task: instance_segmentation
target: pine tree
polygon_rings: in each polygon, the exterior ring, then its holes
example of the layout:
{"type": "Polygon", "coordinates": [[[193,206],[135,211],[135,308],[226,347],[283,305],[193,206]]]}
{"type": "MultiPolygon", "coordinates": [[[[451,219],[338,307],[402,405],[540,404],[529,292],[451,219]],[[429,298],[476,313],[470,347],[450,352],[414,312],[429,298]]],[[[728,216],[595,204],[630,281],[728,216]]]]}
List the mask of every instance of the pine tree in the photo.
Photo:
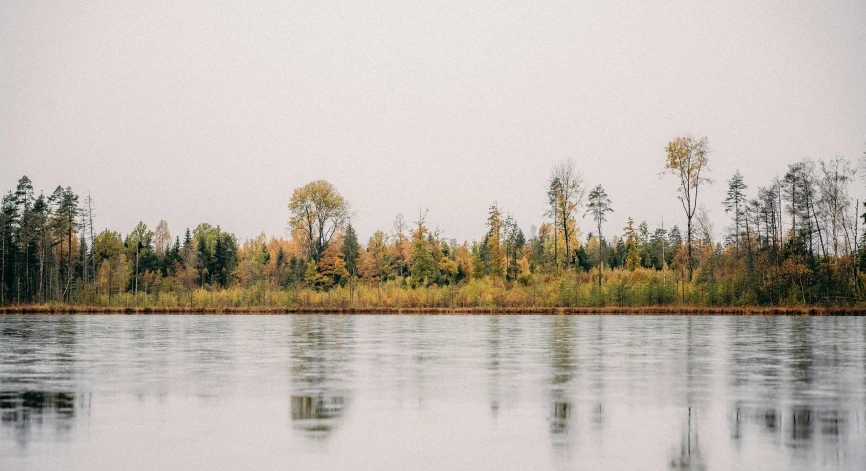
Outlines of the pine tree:
{"type": "Polygon", "coordinates": [[[350,304],[354,304],[354,284],[357,273],[357,267],[360,249],[356,233],[350,222],[347,226],[345,234],[343,238],[341,249],[346,265],[346,270],[349,278],[350,298],[350,304]]]}
{"type": "Polygon", "coordinates": [[[624,229],[625,245],[626,254],[625,261],[625,268],[628,270],[633,270],[637,268],[641,265],[641,260],[640,251],[638,247],[638,242],[639,238],[637,232],[635,231],[633,218],[629,217],[627,221],[627,225],[624,229]]]}
{"type": "Polygon", "coordinates": [[[506,219],[505,224],[505,249],[507,261],[506,279],[510,281],[516,280],[521,271],[519,261],[524,246],[526,242],[524,234],[517,224],[513,217],[509,215],[506,219]]]}
{"type": "Polygon", "coordinates": [[[747,188],[738,169],[728,183],[727,197],[724,201],[725,213],[733,213],[735,246],[739,252],[740,224],[745,206],[745,194],[744,192],[747,188]]]}
{"type": "Polygon", "coordinates": [[[428,230],[425,225],[426,211],[422,211],[419,215],[419,220],[416,221],[417,227],[412,235],[411,258],[411,275],[413,283],[417,285],[428,285],[435,277],[435,265],[430,248],[427,236],[428,230]]]}
{"type": "Polygon", "coordinates": [[[505,254],[503,250],[503,232],[504,224],[501,211],[495,202],[489,207],[489,215],[487,225],[489,229],[487,235],[485,242],[489,251],[489,266],[488,271],[491,277],[498,279],[504,277],[506,270],[506,261],[505,254]]]}
{"type": "Polygon", "coordinates": [[[602,223],[606,221],[606,213],[613,212],[610,199],[601,185],[597,185],[594,189],[590,191],[588,198],[587,214],[591,215],[597,226],[597,236],[598,240],[596,254],[596,261],[598,268],[598,283],[600,287],[602,283],[602,245],[604,240],[602,236],[602,223]]]}

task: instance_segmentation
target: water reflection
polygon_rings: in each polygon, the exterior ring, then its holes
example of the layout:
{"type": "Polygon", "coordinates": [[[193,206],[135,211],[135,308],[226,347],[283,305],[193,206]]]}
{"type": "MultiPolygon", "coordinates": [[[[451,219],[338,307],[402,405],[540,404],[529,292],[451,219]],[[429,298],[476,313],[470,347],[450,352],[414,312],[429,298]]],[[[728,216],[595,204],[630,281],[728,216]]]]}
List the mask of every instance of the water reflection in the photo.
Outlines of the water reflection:
{"type": "Polygon", "coordinates": [[[551,344],[550,389],[551,412],[549,418],[549,431],[552,445],[557,448],[566,448],[573,437],[569,436],[570,426],[574,412],[574,407],[572,400],[575,375],[577,370],[577,362],[575,356],[575,344],[576,338],[575,317],[567,316],[556,316],[553,320],[553,324],[551,344]]]}
{"type": "Polygon", "coordinates": [[[688,415],[687,426],[683,432],[677,452],[674,453],[669,464],[669,468],[673,470],[704,471],[707,467],[703,458],[699,444],[699,436],[696,413],[690,408],[688,408],[688,415]]]}
{"type": "Polygon", "coordinates": [[[498,413],[502,397],[502,393],[501,389],[502,383],[500,363],[501,351],[501,338],[500,317],[496,316],[491,316],[488,321],[489,333],[487,353],[488,358],[487,371],[490,374],[487,382],[491,416],[495,419],[498,413]]]}
{"type": "Polygon", "coordinates": [[[793,407],[787,410],[769,408],[765,409],[751,409],[747,407],[736,407],[731,414],[733,421],[731,438],[737,442],[748,439],[745,430],[751,429],[761,431],[771,436],[784,441],[785,447],[806,449],[816,445],[816,442],[823,440],[835,441],[840,437],[855,435],[862,432],[856,429],[852,430],[848,411],[836,409],[816,410],[806,407],[793,407]]]}
{"type": "Polygon", "coordinates": [[[354,318],[350,316],[298,316],[293,319],[291,337],[291,356],[292,388],[294,393],[291,397],[291,418],[294,429],[302,432],[305,437],[317,440],[326,439],[340,424],[352,390],[350,386],[353,375],[350,367],[353,350],[352,345],[354,318]]]}
{"type": "Polygon", "coordinates": [[[35,429],[43,433],[52,431],[59,437],[70,432],[73,426],[76,414],[89,409],[89,396],[79,395],[68,392],[53,392],[31,391],[15,392],[5,391],[0,393],[0,422],[5,430],[10,430],[19,446],[27,446],[35,429]],[[52,430],[42,430],[43,426],[52,430]]]}
{"type": "MultiPolygon", "coordinates": [[[[420,462],[465,469],[581,467],[587,469],[769,469],[866,468],[866,318],[829,318],[560,316],[272,316],[268,317],[172,316],[0,317],[0,469],[59,468],[97,450],[124,450],[105,469],[119,468],[127,459],[152,459],[161,449],[177,450],[162,467],[200,468],[199,462],[243,442],[251,468],[268,467],[267,463],[290,462],[304,469],[406,469],[420,462]]],[[[246,464],[215,461],[215,467],[240,468],[246,464]]]]}
{"type": "Polygon", "coordinates": [[[552,413],[550,419],[550,432],[555,435],[562,434],[568,434],[569,422],[571,418],[573,407],[571,403],[565,402],[556,402],[553,404],[552,413]]]}
{"type": "Polygon", "coordinates": [[[291,396],[291,417],[295,428],[303,431],[307,436],[317,438],[326,438],[340,420],[345,406],[345,399],[341,397],[327,397],[291,396]]]}
{"type": "Polygon", "coordinates": [[[575,330],[574,325],[575,317],[569,316],[556,316],[554,319],[552,345],[552,371],[553,375],[551,379],[552,383],[558,391],[564,391],[568,382],[572,380],[576,369],[576,365],[574,353],[575,330]]]}
{"type": "Polygon", "coordinates": [[[598,403],[593,409],[592,418],[592,425],[594,429],[599,430],[603,427],[604,423],[604,409],[603,404],[598,403]]]}

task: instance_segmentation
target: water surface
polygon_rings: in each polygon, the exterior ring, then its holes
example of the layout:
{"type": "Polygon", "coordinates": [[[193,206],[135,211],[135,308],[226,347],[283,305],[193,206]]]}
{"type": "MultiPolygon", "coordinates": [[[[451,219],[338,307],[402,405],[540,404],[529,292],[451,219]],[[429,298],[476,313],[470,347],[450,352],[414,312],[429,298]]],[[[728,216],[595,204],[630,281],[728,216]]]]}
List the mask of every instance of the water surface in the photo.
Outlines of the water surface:
{"type": "Polygon", "coordinates": [[[668,469],[866,469],[866,318],[661,316],[300,316],[0,316],[0,469],[668,469]]]}

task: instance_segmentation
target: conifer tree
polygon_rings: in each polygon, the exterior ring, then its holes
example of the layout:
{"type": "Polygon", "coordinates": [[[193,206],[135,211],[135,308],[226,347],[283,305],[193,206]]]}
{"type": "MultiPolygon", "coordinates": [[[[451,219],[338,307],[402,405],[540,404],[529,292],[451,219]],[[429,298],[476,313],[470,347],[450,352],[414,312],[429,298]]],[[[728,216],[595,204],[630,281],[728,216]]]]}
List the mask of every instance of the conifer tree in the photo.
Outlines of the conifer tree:
{"type": "Polygon", "coordinates": [[[354,296],[355,280],[357,273],[358,260],[360,252],[360,248],[355,230],[352,225],[348,222],[343,239],[341,249],[346,265],[346,270],[349,278],[350,298],[350,304],[354,304],[354,296]]]}
{"type": "Polygon", "coordinates": [[[728,182],[728,187],[727,196],[724,201],[725,213],[733,213],[732,217],[734,222],[734,234],[735,246],[739,252],[740,224],[743,214],[745,198],[744,192],[747,187],[744,182],[738,169],[733,176],[728,182]]]}

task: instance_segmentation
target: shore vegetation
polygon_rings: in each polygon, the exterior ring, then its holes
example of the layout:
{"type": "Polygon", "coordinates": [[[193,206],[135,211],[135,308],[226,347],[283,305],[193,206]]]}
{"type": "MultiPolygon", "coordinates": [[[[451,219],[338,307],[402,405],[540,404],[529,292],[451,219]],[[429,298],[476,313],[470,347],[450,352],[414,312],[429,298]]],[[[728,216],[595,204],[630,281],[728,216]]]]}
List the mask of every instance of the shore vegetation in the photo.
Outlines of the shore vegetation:
{"type": "Polygon", "coordinates": [[[602,183],[587,183],[573,160],[560,161],[550,171],[546,193],[537,195],[549,205],[535,231],[525,234],[516,220],[495,201],[489,205],[485,231],[472,241],[459,242],[428,226],[426,209],[409,219],[397,213],[393,227],[362,236],[353,228],[351,206],[331,183],[320,179],[296,189],[287,203],[287,221],[292,233],[285,237],[262,235],[242,241],[219,226],[206,223],[172,234],[164,219],[151,228],[141,222],[126,232],[94,229],[94,201],[59,185],[52,193],[37,192],[26,175],[3,198],[0,207],[0,306],[41,306],[48,311],[63,306],[128,309],[263,309],[286,310],[464,309],[653,308],[863,308],[866,256],[861,220],[866,222],[865,205],[850,195],[857,182],[856,165],[839,155],[823,161],[802,160],[791,164],[763,186],[749,187],[746,177],[736,170],[722,180],[728,189],[722,205],[731,222],[718,236],[699,198],[700,190],[713,183],[708,177],[712,159],[708,139],[681,136],[660,147],[658,168],[669,176],[685,215],[686,226],[650,227],[646,221],[630,216],[619,234],[602,234],[602,225],[612,214],[629,214],[609,198],[602,183]]]}

